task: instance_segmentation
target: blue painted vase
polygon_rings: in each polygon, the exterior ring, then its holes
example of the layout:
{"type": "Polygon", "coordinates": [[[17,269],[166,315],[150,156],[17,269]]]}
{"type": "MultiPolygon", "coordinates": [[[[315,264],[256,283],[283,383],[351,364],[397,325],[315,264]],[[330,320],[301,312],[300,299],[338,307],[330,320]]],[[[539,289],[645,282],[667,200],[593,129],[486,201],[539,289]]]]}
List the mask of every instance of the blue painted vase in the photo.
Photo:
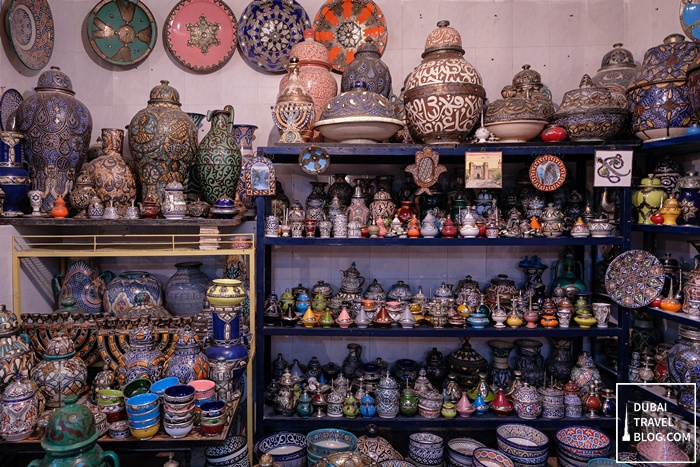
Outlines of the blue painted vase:
{"type": "Polygon", "coordinates": [[[69,265],[65,274],[61,273],[55,274],[51,282],[57,309],[61,305],[62,299],[66,297],[74,297],[77,306],[89,313],[100,313],[103,309],[103,299],[108,283],[113,279],[114,275],[111,271],[100,272],[97,262],[89,258],[76,258],[69,265]]]}
{"type": "Polygon", "coordinates": [[[177,377],[181,384],[186,384],[193,380],[206,379],[209,375],[209,363],[205,354],[201,351],[201,347],[194,332],[187,327],[180,335],[179,339],[175,344],[173,353],[164,364],[163,373],[164,377],[177,377]]]}
{"type": "Polygon", "coordinates": [[[75,97],[70,78],[56,66],[40,74],[35,89],[36,93],[23,100],[16,112],[17,118],[17,130],[25,135],[24,144],[24,155],[29,164],[32,189],[41,191],[43,196],[42,209],[46,212],[50,212],[57,197],[67,198],[82,165],[86,160],[92,129],[92,118],[87,107],[75,97]]]}
{"type": "MultiPolygon", "coordinates": [[[[673,346],[668,353],[668,366],[670,377],[670,381],[674,383],[694,383],[698,388],[698,394],[700,394],[700,331],[697,330],[690,326],[680,325],[679,330],[680,342],[673,346]]],[[[678,386],[677,397],[677,401],[679,405],[689,410],[695,410],[695,408],[700,402],[700,397],[696,399],[695,392],[690,385],[678,386]]]]}
{"type": "Polygon", "coordinates": [[[0,134],[0,189],[5,193],[4,200],[4,207],[1,214],[6,217],[15,217],[20,216],[24,213],[20,210],[20,205],[25,199],[30,189],[31,181],[28,173],[22,160],[22,147],[19,143],[24,137],[22,133],[7,131],[2,131],[0,134]]]}
{"type": "Polygon", "coordinates": [[[681,209],[681,214],[676,221],[680,225],[698,225],[700,218],[698,211],[700,208],[700,177],[699,173],[695,171],[687,172],[686,176],[679,179],[677,185],[679,193],[677,198],[681,209]]]}
{"type": "Polygon", "coordinates": [[[120,360],[118,370],[118,382],[120,387],[135,379],[142,378],[148,378],[152,382],[160,380],[163,375],[163,368],[166,361],[166,357],[156,345],[157,339],[153,329],[148,326],[139,326],[131,331],[129,338],[129,350],[123,354],[120,360]]]}
{"type": "Polygon", "coordinates": [[[150,297],[148,302],[144,305],[158,307],[163,306],[163,286],[159,279],[147,272],[143,271],[125,271],[107,285],[107,289],[103,296],[103,304],[104,312],[119,317],[127,313],[130,309],[142,305],[136,301],[136,295],[140,293],[145,293],[150,297]]]}
{"type": "Polygon", "coordinates": [[[175,274],[169,278],[165,286],[165,301],[166,307],[171,314],[175,316],[193,316],[201,311],[206,297],[206,292],[212,279],[201,270],[202,262],[182,262],[174,264],[177,269],[175,274]]]}
{"type": "Polygon", "coordinates": [[[226,314],[216,309],[221,307],[213,307],[214,321],[214,339],[203,349],[210,364],[210,378],[217,384],[216,389],[219,400],[230,400],[238,390],[239,384],[248,364],[249,353],[240,336],[240,313],[236,313],[229,321],[227,316],[220,316],[226,314]],[[230,339],[217,339],[217,335],[221,336],[222,334],[230,339]],[[224,319],[228,320],[224,325],[224,319]],[[225,333],[226,327],[229,332],[225,333]]]}

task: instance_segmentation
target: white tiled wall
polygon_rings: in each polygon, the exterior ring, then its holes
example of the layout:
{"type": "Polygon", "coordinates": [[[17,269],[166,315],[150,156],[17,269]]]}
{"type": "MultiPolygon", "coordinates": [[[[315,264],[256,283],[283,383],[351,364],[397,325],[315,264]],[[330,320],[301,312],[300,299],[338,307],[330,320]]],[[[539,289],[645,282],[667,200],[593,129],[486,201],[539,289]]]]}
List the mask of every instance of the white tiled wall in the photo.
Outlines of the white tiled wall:
{"type": "MultiPolygon", "coordinates": [[[[480,71],[489,98],[499,98],[501,89],[526,62],[539,71],[558,103],[566,91],[577,87],[583,73],[595,74],[602,58],[615,42],[623,42],[640,63],[645,50],[660,43],[670,33],[680,32],[677,0],[375,0],[386,16],[390,38],[383,59],[389,65],[397,92],[405,76],[419,63],[426,36],[440,19],[447,19],[461,32],[467,59],[480,71]]],[[[256,145],[270,144],[277,138],[270,116],[270,106],[274,104],[281,76],[256,72],[237,52],[228,64],[212,74],[197,74],[180,67],[165,51],[161,37],[163,23],[176,0],[145,0],[157,20],[160,37],[152,54],[140,65],[126,69],[112,66],[98,59],[84,39],[85,18],[96,2],[92,0],[50,0],[56,27],[56,47],[49,65],[58,66],[72,78],[76,96],[90,108],[94,120],[93,141],[104,127],[123,128],[137,111],[145,106],[150,89],[164,78],[179,90],[184,111],[203,112],[233,103],[238,123],[254,123],[259,127],[256,145]]],[[[407,279],[412,287],[436,288],[442,281],[455,282],[469,272],[483,284],[498,272],[508,272],[520,283],[523,279],[514,264],[524,255],[541,254],[550,267],[560,252],[521,249],[467,248],[422,251],[414,249],[318,249],[295,247],[276,255],[274,281],[279,293],[287,286],[324,279],[337,287],[340,278],[339,271],[355,260],[368,281],[378,276],[387,290],[398,279],[407,279]]],[[[38,73],[21,68],[3,31],[0,58],[0,87],[13,87],[28,96],[36,82],[38,73]]],[[[31,278],[24,271],[22,281],[24,311],[50,311],[50,293],[44,280],[50,278],[56,266],[42,264],[31,278]]],[[[154,271],[164,282],[174,271],[170,260],[130,264],[105,262],[103,268],[119,271],[140,266],[154,271]]],[[[303,200],[309,192],[308,178],[282,169],[279,174],[291,198],[303,200]]],[[[344,342],[324,343],[297,341],[297,348],[306,348],[340,362],[345,355],[344,342]]],[[[0,277],[9,277],[9,240],[15,229],[0,225],[0,277]]],[[[434,343],[413,341],[391,346],[393,357],[408,356],[418,348],[429,348],[434,343]]],[[[375,340],[364,342],[368,356],[384,356],[387,346],[375,340]]],[[[0,303],[11,303],[12,292],[10,280],[0,281],[0,303]]],[[[324,0],[299,0],[312,20],[324,0]]],[[[249,0],[226,0],[238,18],[249,0]]],[[[347,173],[366,175],[366,168],[348,166],[347,173]]],[[[293,343],[278,339],[280,347],[291,351],[293,343]]],[[[453,350],[460,343],[451,341],[443,350],[453,350]]],[[[210,275],[219,271],[219,264],[210,266],[210,275]]],[[[10,1],[0,0],[4,13],[10,1]]],[[[544,277],[550,282],[551,268],[544,277]]]]}

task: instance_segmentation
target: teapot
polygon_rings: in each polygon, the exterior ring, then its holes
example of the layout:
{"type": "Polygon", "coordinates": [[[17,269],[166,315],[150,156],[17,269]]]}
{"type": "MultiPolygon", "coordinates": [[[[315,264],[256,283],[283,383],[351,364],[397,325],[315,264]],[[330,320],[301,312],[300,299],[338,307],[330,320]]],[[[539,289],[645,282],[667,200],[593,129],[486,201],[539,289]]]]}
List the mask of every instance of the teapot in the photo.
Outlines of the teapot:
{"type": "Polygon", "coordinates": [[[150,196],[147,196],[142,203],[138,203],[139,207],[141,211],[141,217],[153,219],[157,217],[160,211],[158,204],[154,198],[150,196]]]}
{"type": "Polygon", "coordinates": [[[365,278],[361,276],[355,265],[354,261],[351,266],[346,270],[341,270],[342,279],[341,280],[341,289],[348,293],[359,293],[363,284],[364,284],[365,278]]]}

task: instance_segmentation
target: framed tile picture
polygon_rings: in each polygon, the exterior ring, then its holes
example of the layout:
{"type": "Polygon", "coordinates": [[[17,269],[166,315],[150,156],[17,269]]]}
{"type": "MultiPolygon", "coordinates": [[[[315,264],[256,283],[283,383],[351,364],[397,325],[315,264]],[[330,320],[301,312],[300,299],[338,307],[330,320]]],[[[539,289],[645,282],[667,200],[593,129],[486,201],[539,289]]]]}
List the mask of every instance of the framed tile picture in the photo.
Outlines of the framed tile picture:
{"type": "Polygon", "coordinates": [[[465,187],[481,189],[484,188],[502,188],[502,152],[467,152],[465,160],[465,187]]]}

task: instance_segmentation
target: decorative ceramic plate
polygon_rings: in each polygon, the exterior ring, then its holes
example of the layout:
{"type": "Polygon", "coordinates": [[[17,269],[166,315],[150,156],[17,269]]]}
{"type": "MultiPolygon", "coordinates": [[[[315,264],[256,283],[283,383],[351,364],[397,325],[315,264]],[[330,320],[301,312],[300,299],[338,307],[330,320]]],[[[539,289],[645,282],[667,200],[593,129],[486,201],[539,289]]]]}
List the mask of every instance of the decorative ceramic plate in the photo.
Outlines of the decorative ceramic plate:
{"type": "Polygon", "coordinates": [[[565,165],[559,157],[547,154],[536,158],[530,166],[529,175],[530,181],[537,190],[547,192],[553,191],[561,187],[566,180],[567,170],[565,165]]]}
{"type": "Polygon", "coordinates": [[[136,2],[128,0],[103,0],[93,8],[87,20],[86,31],[89,42],[96,54],[109,63],[122,66],[136,64],[145,59],[151,52],[155,45],[157,34],[157,26],[150,10],[140,1],[136,2]]]}
{"type": "Polygon", "coordinates": [[[7,15],[7,23],[6,27],[14,50],[22,63],[31,70],[40,70],[47,65],[51,57],[54,46],[54,23],[52,13],[47,0],[12,0],[7,15]]]}
{"type": "Polygon", "coordinates": [[[324,172],[330,164],[330,155],[322,148],[314,146],[310,146],[302,150],[299,156],[298,163],[304,172],[312,175],[316,175],[324,172]]]}
{"type": "Polygon", "coordinates": [[[271,72],[284,72],[292,47],[303,39],[303,31],[311,27],[311,22],[304,8],[294,0],[254,0],[245,9],[240,19],[238,33],[238,41],[243,55],[254,65],[264,71],[271,72]]]}
{"type": "Polygon", "coordinates": [[[659,295],[664,283],[664,270],[658,258],[648,252],[641,250],[630,250],[619,255],[612,261],[607,270],[605,276],[606,291],[618,305],[629,308],[637,308],[648,305],[659,295]]]}
{"type": "Polygon", "coordinates": [[[354,60],[355,52],[367,36],[373,36],[379,48],[380,55],[384,52],[388,37],[386,21],[381,9],[371,0],[327,0],[317,13],[314,23],[314,28],[316,32],[316,40],[322,43],[328,50],[331,63],[333,69],[342,73],[347,65],[354,60]]]}
{"type": "Polygon", "coordinates": [[[700,26],[700,3],[696,0],[681,0],[680,5],[680,21],[682,29],[686,36],[691,40],[700,40],[700,29],[696,29],[699,24],[700,26]]]}
{"type": "Polygon", "coordinates": [[[180,0],[170,13],[165,24],[165,40],[167,49],[180,64],[192,70],[202,72],[211,72],[220,68],[229,61],[235,50],[237,25],[235,15],[225,2],[221,0],[180,0]]]}
{"type": "Polygon", "coordinates": [[[0,99],[0,130],[5,131],[10,131],[15,112],[23,100],[21,93],[15,89],[10,88],[5,91],[0,99]]]}

